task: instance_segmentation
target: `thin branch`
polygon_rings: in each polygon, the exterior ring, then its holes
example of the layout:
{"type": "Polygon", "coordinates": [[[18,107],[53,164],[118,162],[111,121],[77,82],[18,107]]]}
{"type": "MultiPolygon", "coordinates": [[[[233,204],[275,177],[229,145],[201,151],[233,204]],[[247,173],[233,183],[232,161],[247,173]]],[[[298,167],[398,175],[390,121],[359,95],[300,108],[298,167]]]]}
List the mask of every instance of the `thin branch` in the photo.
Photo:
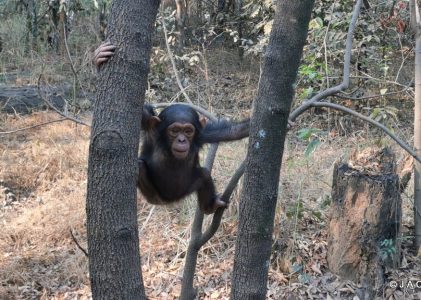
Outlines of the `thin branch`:
{"type": "Polygon", "coordinates": [[[370,96],[356,97],[352,97],[342,94],[331,95],[334,97],[351,100],[365,100],[367,99],[378,98],[392,95],[399,94],[400,94],[407,91],[407,90],[411,88],[409,86],[401,90],[393,92],[389,92],[384,94],[379,94],[370,96]]]}
{"type": "Polygon", "coordinates": [[[161,18],[165,41],[168,53],[173,69],[176,80],[179,87],[186,99],[189,103],[193,103],[192,102],[190,98],[185,91],[185,89],[182,84],[178,74],[178,72],[173,55],[168,42],[168,37],[166,28],[166,24],[164,18],[164,17],[161,18]]]}
{"type": "Polygon", "coordinates": [[[72,229],[70,229],[70,232],[72,239],[75,243],[78,248],[84,253],[86,257],[89,257],[88,253],[79,243],[73,233],[72,229]]]}
{"type": "Polygon", "coordinates": [[[421,163],[421,159],[417,156],[415,151],[403,141],[394,134],[386,127],[382,124],[374,120],[355,111],[340,105],[332,103],[326,102],[317,102],[310,105],[316,107],[326,107],[341,111],[349,114],[359,118],[377,127],[382,130],[398,144],[415,159],[421,163]]]}
{"type": "Polygon", "coordinates": [[[350,25],[348,30],[344,58],[343,75],[343,79],[340,84],[320,92],[310,99],[306,101],[292,112],[289,117],[290,122],[294,122],[298,116],[308,109],[312,104],[337,93],[348,88],[349,84],[350,72],[350,65],[352,50],[353,35],[356,25],[357,21],[360,11],[362,0],[358,0],[354,8],[350,25]]]}
{"type": "MultiPolygon", "coordinates": [[[[199,242],[200,247],[204,245],[212,237],[213,237],[219,227],[225,208],[218,208],[216,212],[214,213],[213,217],[212,222],[206,231],[203,233],[199,242]]],[[[221,197],[222,200],[228,204],[231,196],[238,183],[244,172],[246,163],[243,161],[239,168],[236,171],[232,177],[225,190],[221,197]]]]}
{"type": "MultiPolygon", "coordinates": [[[[69,60],[73,74],[74,74],[74,80],[78,83],[85,98],[87,98],[87,96],[80,81],[72,59],[71,56],[67,41],[66,33],[67,31],[65,22],[63,22],[64,38],[64,42],[66,50],[67,56],[69,60]]],[[[76,93],[76,92],[74,89],[74,97],[76,93]]]]}
{"type": "Polygon", "coordinates": [[[68,118],[61,118],[63,119],[54,120],[45,122],[35,125],[18,129],[13,130],[9,131],[0,132],[0,135],[5,135],[14,133],[31,129],[39,127],[53,123],[60,122],[68,120],[68,118]]]}
{"type": "Polygon", "coordinates": [[[52,109],[57,113],[63,117],[76,123],[90,127],[90,125],[76,118],[70,116],[64,113],[55,107],[42,93],[40,86],[41,79],[43,74],[41,73],[38,79],[37,88],[38,94],[40,98],[42,98],[45,103],[52,109]]]}

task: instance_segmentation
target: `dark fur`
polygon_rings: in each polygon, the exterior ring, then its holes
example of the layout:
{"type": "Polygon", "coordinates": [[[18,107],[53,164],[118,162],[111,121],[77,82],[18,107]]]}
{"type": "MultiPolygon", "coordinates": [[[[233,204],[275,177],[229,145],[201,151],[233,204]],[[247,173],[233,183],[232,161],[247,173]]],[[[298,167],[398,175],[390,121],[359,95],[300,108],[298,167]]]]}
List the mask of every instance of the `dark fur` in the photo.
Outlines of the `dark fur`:
{"type": "Polygon", "coordinates": [[[199,159],[199,151],[204,143],[238,140],[248,136],[249,126],[249,120],[237,123],[221,120],[217,122],[207,122],[203,129],[198,113],[187,105],[175,104],[166,108],[157,116],[160,121],[156,118],[156,114],[151,106],[145,104],[142,116],[142,128],[145,134],[139,161],[139,173],[138,186],[147,201],[153,204],[165,204],[175,202],[197,190],[200,208],[205,213],[213,213],[215,209],[215,204],[217,197],[212,179],[208,170],[200,166],[199,159]],[[195,135],[191,143],[187,157],[183,159],[177,159],[171,151],[171,141],[166,131],[168,127],[175,122],[192,124],[195,128],[195,135]]]}

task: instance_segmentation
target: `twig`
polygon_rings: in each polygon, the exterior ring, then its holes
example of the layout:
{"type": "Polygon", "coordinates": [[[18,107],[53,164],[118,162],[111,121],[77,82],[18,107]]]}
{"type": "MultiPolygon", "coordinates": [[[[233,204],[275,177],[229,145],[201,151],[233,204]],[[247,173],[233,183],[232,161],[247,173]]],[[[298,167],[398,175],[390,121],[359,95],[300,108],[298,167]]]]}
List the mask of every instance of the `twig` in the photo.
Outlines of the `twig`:
{"type": "Polygon", "coordinates": [[[350,72],[350,64],[352,51],[352,47],[353,35],[356,25],[357,21],[360,11],[362,0],[358,0],[355,5],[350,25],[348,30],[346,43],[346,47],[344,56],[343,77],[342,81],[340,84],[320,92],[310,99],[306,101],[292,112],[289,117],[290,122],[294,122],[298,116],[308,109],[312,104],[337,93],[348,88],[349,84],[350,72]]]}
{"type": "Polygon", "coordinates": [[[165,40],[166,45],[168,53],[173,69],[176,80],[179,87],[186,99],[189,103],[192,103],[191,99],[189,97],[185,91],[185,89],[182,84],[178,74],[178,72],[173,55],[168,42],[168,38],[167,33],[165,21],[163,16],[161,19],[165,40]]]}
{"type": "Polygon", "coordinates": [[[71,227],[70,230],[69,229],[72,239],[80,250],[84,253],[86,257],[89,257],[88,253],[79,243],[73,233],[71,227]]]}
{"type": "Polygon", "coordinates": [[[43,74],[41,73],[39,76],[37,84],[37,91],[40,98],[42,98],[45,103],[52,109],[60,115],[67,119],[79,124],[84,125],[90,127],[90,125],[76,118],[70,116],[64,113],[58,109],[43,95],[41,91],[40,86],[41,79],[43,74]]]}
{"type": "Polygon", "coordinates": [[[343,94],[339,94],[333,95],[332,96],[344,99],[353,100],[363,100],[375,98],[378,98],[391,95],[398,94],[405,92],[410,88],[408,85],[407,87],[399,91],[384,93],[386,94],[379,94],[370,96],[356,97],[351,97],[343,94]]]}
{"type": "Polygon", "coordinates": [[[415,159],[420,162],[421,162],[421,158],[417,156],[415,151],[410,148],[407,144],[397,137],[386,127],[382,124],[353,110],[337,104],[326,102],[316,102],[311,104],[311,106],[316,107],[326,107],[341,111],[357,117],[377,127],[382,130],[397,143],[415,159]]]}
{"type": "Polygon", "coordinates": [[[9,131],[0,132],[0,135],[5,135],[15,133],[21,131],[27,130],[39,127],[49,124],[53,123],[60,122],[68,120],[68,118],[61,118],[63,119],[54,120],[45,122],[35,125],[18,129],[13,130],[9,131]]]}
{"type": "MultiPolygon", "coordinates": [[[[87,96],[80,81],[72,59],[71,56],[67,41],[66,33],[67,31],[65,22],[63,22],[64,38],[64,42],[66,50],[67,55],[71,66],[72,71],[74,75],[74,81],[78,83],[85,98],[87,98],[87,96]]],[[[75,87],[73,93],[74,93],[74,97],[76,97],[76,92],[75,87]]]]}

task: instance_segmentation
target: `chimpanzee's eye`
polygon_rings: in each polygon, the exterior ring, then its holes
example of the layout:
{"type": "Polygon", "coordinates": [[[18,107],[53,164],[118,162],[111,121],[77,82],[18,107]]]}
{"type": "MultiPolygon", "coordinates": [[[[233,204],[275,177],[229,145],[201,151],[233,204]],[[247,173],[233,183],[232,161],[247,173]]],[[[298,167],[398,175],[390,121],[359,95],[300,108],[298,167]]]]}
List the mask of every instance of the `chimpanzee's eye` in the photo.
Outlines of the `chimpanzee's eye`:
{"type": "Polygon", "coordinates": [[[184,131],[185,134],[189,136],[195,135],[194,134],[194,129],[189,127],[190,128],[186,128],[184,131]]]}
{"type": "Polygon", "coordinates": [[[177,136],[179,134],[180,130],[178,127],[174,127],[169,129],[169,134],[173,136],[177,136]]]}

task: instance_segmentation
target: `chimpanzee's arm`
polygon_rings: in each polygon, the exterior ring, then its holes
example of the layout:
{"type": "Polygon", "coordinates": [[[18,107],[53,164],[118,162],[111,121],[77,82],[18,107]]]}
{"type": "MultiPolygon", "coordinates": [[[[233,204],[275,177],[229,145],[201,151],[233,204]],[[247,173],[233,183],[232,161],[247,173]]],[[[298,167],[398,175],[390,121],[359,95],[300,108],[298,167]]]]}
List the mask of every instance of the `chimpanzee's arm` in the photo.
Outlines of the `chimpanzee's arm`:
{"type": "Polygon", "coordinates": [[[250,118],[240,122],[233,122],[221,119],[215,122],[208,122],[202,130],[199,138],[202,143],[214,143],[218,142],[239,140],[249,136],[250,118]]]}
{"type": "Polygon", "coordinates": [[[142,120],[141,122],[142,130],[148,131],[146,130],[150,129],[151,123],[151,121],[150,123],[152,117],[156,116],[156,114],[153,108],[150,104],[145,103],[143,107],[142,116],[142,120]]]}

